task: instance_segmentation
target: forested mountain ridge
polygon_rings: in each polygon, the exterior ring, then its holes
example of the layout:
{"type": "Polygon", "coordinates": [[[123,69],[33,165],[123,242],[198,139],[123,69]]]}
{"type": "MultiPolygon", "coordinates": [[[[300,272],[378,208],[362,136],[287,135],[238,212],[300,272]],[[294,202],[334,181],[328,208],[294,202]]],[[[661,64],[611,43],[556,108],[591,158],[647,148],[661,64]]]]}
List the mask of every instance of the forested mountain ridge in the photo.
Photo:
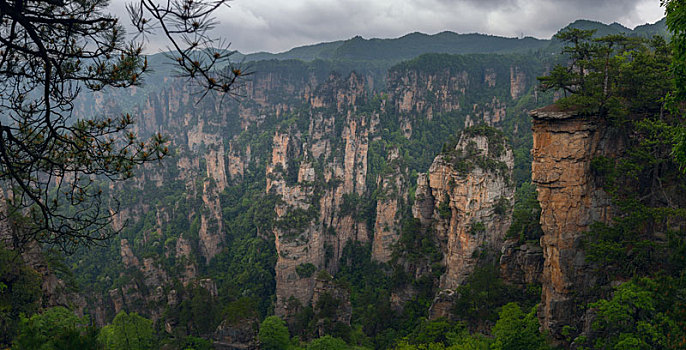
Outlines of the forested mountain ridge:
{"type": "MultiPolygon", "coordinates": [[[[353,71],[366,75],[373,75],[373,83],[367,84],[369,89],[383,91],[386,87],[386,72],[393,66],[401,61],[410,60],[427,53],[466,54],[515,54],[544,56],[549,55],[558,55],[562,46],[559,41],[553,38],[549,40],[528,37],[523,39],[500,37],[476,33],[470,34],[459,34],[448,31],[431,35],[420,33],[414,33],[393,39],[366,39],[359,37],[337,41],[297,47],[282,53],[256,53],[246,54],[236,51],[233,56],[233,60],[243,65],[246,72],[264,69],[265,65],[271,69],[278,67],[281,63],[267,61],[281,61],[296,60],[311,62],[308,70],[319,70],[325,74],[332,71],[345,75],[353,71]],[[358,50],[362,55],[353,54],[358,50]]],[[[132,106],[144,103],[146,96],[171,78],[178,76],[165,53],[159,53],[148,56],[149,72],[143,78],[146,84],[123,91],[115,89],[106,92],[126,100],[120,106],[132,106]]],[[[664,18],[656,23],[639,26],[632,30],[616,23],[609,25],[593,21],[579,20],[569,24],[566,28],[593,29],[597,31],[596,36],[619,34],[649,38],[655,35],[668,36],[664,18]]],[[[87,115],[96,113],[93,107],[102,105],[98,103],[91,103],[93,98],[102,99],[99,93],[94,96],[76,101],[80,114],[87,115]]]]}
{"type": "Polygon", "coordinates": [[[576,290],[586,288],[593,297],[610,295],[592,290],[595,285],[608,291],[611,278],[598,279],[583,253],[584,232],[595,222],[611,223],[609,176],[616,176],[606,160],[624,153],[617,131],[583,113],[540,110],[534,113],[534,136],[528,113],[562,95],[538,91],[536,78],[550,71],[559,58],[540,50],[534,53],[457,55],[428,53],[393,65],[368,46],[380,44],[356,39],[370,58],[383,63],[363,65],[333,60],[273,60],[250,63],[254,74],[244,83],[238,100],[219,100],[210,94],[199,102],[185,81],[158,75],[149,79],[160,84],[120,95],[98,94],[76,106],[83,113],[104,110],[142,115],[136,127],[141,135],[163,132],[170,139],[170,157],[140,169],[134,179],[105,189],[123,205],[115,223],[124,230],[106,245],[67,257],[60,278],[77,288],[86,300],[73,299],[69,306],[90,315],[98,326],[119,324],[121,312],[137,313],[154,321],[157,345],[173,348],[209,347],[208,339],[221,348],[269,346],[269,327],[282,330],[276,315],[287,321],[288,333],[303,342],[332,342],[344,347],[413,348],[424,346],[502,346],[518,334],[533,348],[545,348],[544,335],[539,334],[536,313],[559,344],[569,345],[578,334],[592,334],[585,306],[592,298],[576,290]],[[533,183],[539,188],[540,207],[530,179],[533,147],[533,183]]]}
{"type": "MultiPolygon", "coordinates": [[[[397,38],[389,39],[365,39],[359,36],[349,39],[297,47],[282,53],[266,53],[238,54],[237,58],[252,61],[275,59],[281,60],[294,59],[309,61],[317,59],[328,60],[352,60],[356,61],[375,60],[383,60],[392,63],[414,58],[424,53],[469,54],[480,53],[497,53],[501,54],[516,53],[529,53],[541,50],[546,50],[552,53],[558,53],[557,48],[549,49],[552,40],[540,39],[531,37],[517,38],[508,38],[475,33],[467,34],[462,34],[447,31],[435,34],[413,33],[397,38]]],[[[630,29],[616,23],[608,25],[599,22],[584,20],[575,21],[566,27],[582,29],[596,29],[598,36],[623,33],[630,36],[652,37],[654,35],[668,36],[664,18],[653,24],[647,24],[630,29]]]]}

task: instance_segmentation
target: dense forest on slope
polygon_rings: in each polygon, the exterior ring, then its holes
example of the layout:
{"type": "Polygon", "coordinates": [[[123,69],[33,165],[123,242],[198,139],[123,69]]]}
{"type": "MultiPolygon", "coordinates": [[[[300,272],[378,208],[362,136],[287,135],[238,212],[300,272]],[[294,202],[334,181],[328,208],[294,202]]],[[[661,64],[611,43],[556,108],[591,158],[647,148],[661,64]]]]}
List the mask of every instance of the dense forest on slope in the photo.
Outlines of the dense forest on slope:
{"type": "MultiPolygon", "coordinates": [[[[586,29],[596,29],[596,38],[630,29],[578,20],[551,41],[443,33],[430,36],[415,33],[395,40],[355,39],[295,49],[283,54],[254,56],[275,59],[250,62],[251,77],[242,88],[239,101],[206,98],[197,103],[187,86],[160,67],[143,89],[118,95],[93,95],[75,104],[80,114],[103,110],[146,116],[136,125],[141,135],[162,132],[170,137],[170,155],[158,163],[139,168],[134,179],[102,189],[122,205],[114,223],[123,231],[105,244],[66,257],[48,249],[30,258],[5,249],[0,252],[0,345],[29,350],[44,344],[57,348],[188,348],[341,349],[353,348],[436,349],[546,349],[554,346],[676,348],[683,346],[683,276],[684,178],[671,155],[673,141],[683,124],[678,103],[662,105],[661,99],[674,89],[670,75],[670,51],[664,39],[645,40],[614,36],[595,41],[586,29]],[[536,186],[556,188],[555,180],[532,172],[532,163],[546,165],[535,143],[529,112],[557,100],[557,106],[539,113],[534,126],[542,135],[560,123],[600,131],[589,139],[600,140],[586,160],[588,173],[573,174],[589,180],[595,208],[613,213],[595,221],[571,246],[579,272],[569,284],[584,290],[568,298],[551,282],[546,253],[555,203],[536,193],[536,186]],[[574,310],[563,323],[550,314],[551,302],[573,300],[574,310]],[[570,34],[580,36],[582,44],[566,49],[575,59],[554,55],[570,34]],[[543,90],[535,78],[544,75],[543,90]],[[563,98],[565,89],[575,93],[563,98]]],[[[634,30],[640,36],[665,31],[663,22],[634,30]]],[[[572,143],[551,145],[547,151],[579,153],[572,143]]]]}

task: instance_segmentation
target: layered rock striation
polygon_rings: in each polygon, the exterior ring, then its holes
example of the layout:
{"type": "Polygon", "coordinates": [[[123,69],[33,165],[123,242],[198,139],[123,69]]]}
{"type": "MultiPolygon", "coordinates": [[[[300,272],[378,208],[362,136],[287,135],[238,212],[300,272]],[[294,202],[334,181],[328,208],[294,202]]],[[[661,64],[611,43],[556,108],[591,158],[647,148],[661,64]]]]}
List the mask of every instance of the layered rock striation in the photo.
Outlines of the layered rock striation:
{"type": "Polygon", "coordinates": [[[532,180],[538,189],[538,199],[542,209],[540,223],[544,234],[541,239],[544,261],[542,277],[542,299],[539,314],[543,328],[550,331],[555,338],[563,339],[562,331],[564,326],[570,326],[577,331],[581,330],[583,311],[578,305],[585,305],[590,291],[596,283],[591,268],[586,261],[582,244],[585,233],[593,222],[609,222],[611,215],[611,204],[607,194],[595,183],[591,170],[591,162],[594,157],[612,155],[620,146],[616,140],[609,137],[605,125],[597,118],[559,110],[555,105],[531,112],[533,120],[532,180]]]}

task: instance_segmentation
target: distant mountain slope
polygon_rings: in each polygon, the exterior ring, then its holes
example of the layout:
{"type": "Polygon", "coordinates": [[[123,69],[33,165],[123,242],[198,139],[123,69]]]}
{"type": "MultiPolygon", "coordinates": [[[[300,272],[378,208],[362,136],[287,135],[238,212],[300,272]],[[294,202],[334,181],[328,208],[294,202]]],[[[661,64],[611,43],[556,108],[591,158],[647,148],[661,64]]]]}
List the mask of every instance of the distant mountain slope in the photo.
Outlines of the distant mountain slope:
{"type": "Polygon", "coordinates": [[[341,40],[340,41],[328,42],[297,47],[285,52],[277,54],[266,52],[260,52],[246,55],[244,59],[251,61],[275,59],[283,60],[290,59],[298,59],[308,61],[319,59],[329,59],[333,57],[336,49],[342,45],[345,41],[341,40]]]}
{"type": "Polygon", "coordinates": [[[359,36],[343,41],[338,41],[298,47],[282,53],[274,54],[262,52],[243,56],[246,61],[253,61],[271,59],[298,59],[308,61],[316,59],[349,60],[361,61],[379,60],[396,62],[413,58],[425,53],[442,53],[459,54],[482,53],[510,53],[541,49],[548,45],[548,41],[529,37],[521,39],[515,38],[508,38],[482,34],[459,34],[448,31],[432,35],[420,33],[412,33],[395,39],[365,39],[359,36]]]}
{"type": "MultiPolygon", "coordinates": [[[[537,52],[549,57],[559,54],[563,44],[555,39],[549,40],[526,37],[521,39],[501,37],[482,34],[462,34],[447,31],[431,35],[415,32],[398,38],[388,39],[365,39],[359,36],[349,39],[297,47],[281,53],[273,53],[263,52],[247,54],[236,52],[232,57],[232,61],[238,63],[243,69],[253,73],[281,65],[278,61],[296,60],[315,63],[307,67],[311,71],[333,71],[346,75],[353,71],[371,78],[370,89],[384,89],[387,71],[393,66],[403,61],[411,60],[428,53],[458,54],[509,54],[513,53],[524,54],[537,52]]],[[[149,72],[144,77],[145,83],[131,95],[121,96],[132,106],[143,102],[149,93],[165,85],[169,78],[177,76],[177,67],[165,52],[148,56],[149,72]]],[[[577,20],[564,28],[596,29],[596,36],[624,33],[634,36],[652,37],[654,35],[668,36],[664,18],[656,23],[638,26],[632,30],[617,23],[609,24],[586,20],[577,20]]]]}
{"type": "MultiPolygon", "coordinates": [[[[666,38],[669,37],[664,18],[653,24],[647,24],[639,26],[632,30],[618,23],[606,24],[600,22],[587,20],[578,20],[571,23],[558,31],[558,33],[569,28],[575,28],[585,30],[596,30],[594,37],[601,37],[609,35],[624,34],[628,36],[650,38],[656,35],[662,36],[666,38]]],[[[549,46],[544,50],[548,53],[553,54],[559,54],[563,46],[562,42],[554,38],[549,41],[549,46]]]]}
{"type": "Polygon", "coordinates": [[[347,41],[336,50],[335,57],[344,59],[361,60],[404,60],[413,58],[425,53],[442,53],[459,54],[482,53],[505,53],[520,52],[539,49],[547,46],[547,41],[528,37],[523,39],[499,37],[481,34],[458,34],[451,32],[444,32],[433,35],[428,35],[420,33],[412,33],[396,39],[373,39],[367,40],[358,36],[347,41]]]}
{"type": "Polygon", "coordinates": [[[660,35],[665,36],[668,34],[664,17],[663,19],[653,24],[647,24],[638,26],[633,30],[626,27],[616,22],[608,25],[600,22],[585,20],[578,20],[561,29],[562,30],[569,28],[575,28],[587,30],[596,30],[595,35],[599,37],[603,36],[623,33],[630,36],[651,37],[655,35],[660,35]]]}
{"type": "Polygon", "coordinates": [[[638,26],[634,28],[633,33],[643,36],[650,36],[657,35],[670,36],[666,24],[666,19],[664,18],[659,21],[653,24],[647,24],[638,26]]]}
{"type": "MultiPolygon", "coordinates": [[[[384,39],[367,39],[357,36],[350,39],[316,44],[297,47],[285,52],[279,53],[260,52],[245,55],[237,53],[236,58],[247,62],[274,59],[279,60],[296,59],[306,61],[310,61],[318,59],[340,61],[344,60],[355,61],[379,61],[390,64],[414,58],[426,53],[470,54],[479,53],[522,53],[541,50],[558,52],[558,45],[555,40],[541,39],[529,37],[521,38],[510,38],[476,33],[462,34],[446,31],[432,35],[415,32],[398,38],[384,39]]],[[[664,18],[653,24],[647,24],[639,26],[632,30],[618,23],[606,24],[600,22],[587,20],[578,20],[563,28],[596,29],[596,36],[601,36],[624,33],[631,36],[651,37],[655,35],[668,36],[664,18]]]]}

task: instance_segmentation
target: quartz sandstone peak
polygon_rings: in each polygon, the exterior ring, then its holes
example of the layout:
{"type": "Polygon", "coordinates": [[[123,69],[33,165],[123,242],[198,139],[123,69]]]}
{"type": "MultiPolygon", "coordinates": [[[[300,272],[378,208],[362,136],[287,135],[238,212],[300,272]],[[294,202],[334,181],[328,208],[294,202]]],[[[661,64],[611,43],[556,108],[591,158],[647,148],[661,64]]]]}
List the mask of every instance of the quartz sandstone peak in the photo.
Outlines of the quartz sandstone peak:
{"type": "Polygon", "coordinates": [[[483,126],[465,130],[455,148],[436,157],[427,174],[419,176],[413,215],[424,225],[432,225],[443,252],[446,269],[440,280],[439,289],[454,289],[464,282],[474,269],[478,261],[479,253],[484,250],[499,251],[504,241],[505,234],[511,223],[511,210],[514,199],[514,186],[511,182],[511,175],[514,163],[513,153],[505,138],[495,129],[483,126]]]}
{"type": "Polygon", "coordinates": [[[376,115],[357,115],[356,109],[367,97],[364,77],[352,74],[346,78],[332,76],[314,91],[309,98],[311,109],[307,111],[310,121],[306,137],[297,128],[285,128],[276,132],[273,138],[271,159],[267,167],[267,192],[275,194],[281,199],[276,206],[277,224],[273,231],[278,256],[275,268],[277,301],[274,313],[287,318],[297,312],[297,305],[307,305],[313,302],[316,286],[313,274],[302,274],[303,268],[314,266],[316,271],[325,270],[332,275],[338,271],[339,261],[344,247],[350,241],[369,241],[367,225],[354,212],[344,212],[345,199],[358,198],[366,192],[367,160],[370,134],[374,132],[376,115]],[[315,159],[320,161],[319,167],[315,168],[315,159]],[[336,123],[343,125],[339,130],[335,128],[336,123]],[[288,174],[298,174],[289,179],[288,174]]]}
{"type": "Polygon", "coordinates": [[[571,111],[562,111],[555,105],[531,112],[533,122],[532,179],[538,190],[538,199],[542,209],[540,221],[544,234],[541,239],[544,261],[542,280],[542,304],[539,311],[542,327],[550,331],[552,336],[560,340],[564,338],[562,330],[564,326],[570,326],[577,330],[581,330],[583,313],[578,306],[585,304],[586,293],[595,283],[582,247],[584,233],[594,221],[609,222],[611,214],[610,202],[607,194],[596,185],[590,169],[592,158],[602,155],[612,155],[620,147],[615,139],[610,138],[602,121],[592,116],[579,115],[571,111]]]}

